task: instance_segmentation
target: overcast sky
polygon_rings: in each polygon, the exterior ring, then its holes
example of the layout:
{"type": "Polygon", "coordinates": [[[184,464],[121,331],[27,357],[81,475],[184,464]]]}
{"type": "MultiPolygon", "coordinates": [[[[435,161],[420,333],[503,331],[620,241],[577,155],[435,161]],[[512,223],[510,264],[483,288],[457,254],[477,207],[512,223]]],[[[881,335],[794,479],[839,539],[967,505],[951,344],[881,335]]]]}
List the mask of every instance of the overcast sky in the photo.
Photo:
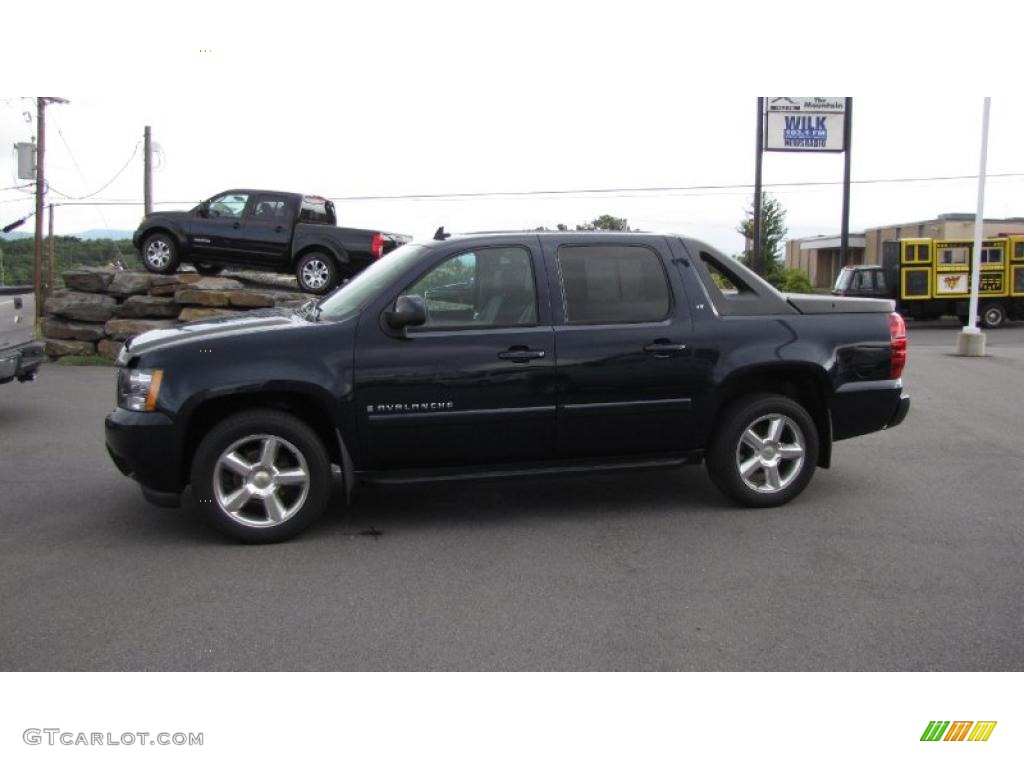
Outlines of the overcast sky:
{"type": "MultiPolygon", "coordinates": [[[[96,23],[96,4],[62,5],[60,29],[40,72],[18,79],[29,52],[25,41],[4,47],[5,95],[0,100],[0,188],[17,185],[12,144],[34,136],[33,104],[16,96],[43,90],[72,100],[48,109],[47,174],[54,189],[73,196],[92,192],[110,180],[134,153],[125,172],[95,199],[142,201],[142,126],[149,124],[162,151],[153,186],[159,209],[174,201],[197,201],[229,187],[257,187],[317,193],[332,197],[753,183],[756,92],[802,92],[854,96],[853,180],[973,175],[978,167],[982,93],[993,95],[988,172],[1023,175],[989,180],[986,211],[989,217],[1024,216],[1024,100],[998,80],[998,59],[988,78],[978,82],[947,58],[902,59],[898,37],[880,38],[873,24],[830,33],[835,44],[851,46],[845,72],[827,70],[831,44],[796,26],[791,36],[767,34],[768,10],[751,9],[741,31],[726,4],[713,15],[670,14],[654,3],[565,5],[520,3],[374,4],[373,10],[341,11],[317,24],[310,5],[301,19],[281,18],[259,29],[246,26],[229,6],[181,3],[173,14],[138,18],[137,5],[122,6],[137,29],[123,29],[105,45],[88,45],[74,30],[96,23]],[[754,42],[761,47],[758,62],[747,55],[754,42]],[[750,38],[764,24],[765,38],[750,38]]],[[[572,225],[605,213],[626,217],[635,228],[691,233],[733,253],[743,248],[736,227],[752,192],[736,189],[647,194],[337,202],[341,223],[427,236],[440,224],[450,231],[572,225]]],[[[925,219],[944,212],[973,212],[975,181],[853,185],[850,228],[925,219]]],[[[841,186],[770,189],[786,206],[790,236],[839,232],[841,186]]],[[[766,154],[764,183],[842,181],[842,155],[766,154]]],[[[136,206],[61,206],[55,219],[58,233],[100,228],[134,229],[143,210],[136,206]]],[[[29,191],[0,191],[0,223],[6,224],[33,209],[29,191]]],[[[889,17],[895,29],[916,19],[910,14],[889,17]]]]}

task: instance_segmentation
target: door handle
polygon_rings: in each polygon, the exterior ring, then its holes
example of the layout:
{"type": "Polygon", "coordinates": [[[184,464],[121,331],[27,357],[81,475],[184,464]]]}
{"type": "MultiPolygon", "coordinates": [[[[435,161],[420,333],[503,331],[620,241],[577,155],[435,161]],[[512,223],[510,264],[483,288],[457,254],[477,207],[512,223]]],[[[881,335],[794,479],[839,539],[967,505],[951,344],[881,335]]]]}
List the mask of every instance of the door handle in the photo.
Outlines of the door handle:
{"type": "Polygon", "coordinates": [[[525,363],[533,359],[539,359],[545,357],[545,351],[541,350],[531,350],[525,347],[513,347],[506,351],[499,352],[497,356],[500,359],[518,363],[525,363]]]}
{"type": "Polygon", "coordinates": [[[240,222],[237,222],[237,221],[233,223],[233,228],[235,229],[239,229],[240,227],[240,222]]]}
{"type": "Polygon", "coordinates": [[[274,229],[275,232],[278,233],[282,232],[284,228],[282,225],[276,225],[274,229]]]}
{"type": "Polygon", "coordinates": [[[669,357],[686,350],[686,344],[673,343],[665,339],[660,339],[642,347],[645,352],[659,358],[669,357]]]}

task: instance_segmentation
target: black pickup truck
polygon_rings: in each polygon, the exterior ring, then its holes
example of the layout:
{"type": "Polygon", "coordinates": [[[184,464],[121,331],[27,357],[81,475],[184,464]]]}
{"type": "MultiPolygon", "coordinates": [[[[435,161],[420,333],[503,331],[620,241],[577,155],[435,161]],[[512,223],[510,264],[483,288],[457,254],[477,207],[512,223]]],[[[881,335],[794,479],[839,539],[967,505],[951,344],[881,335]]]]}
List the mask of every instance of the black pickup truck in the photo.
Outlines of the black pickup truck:
{"type": "Polygon", "coordinates": [[[382,482],[555,471],[658,466],[705,460],[716,485],[740,505],[769,506],[785,503],[801,493],[817,467],[829,467],[832,442],[891,427],[903,421],[910,404],[900,381],[907,354],[904,324],[888,300],[783,295],[741,265],[693,238],[634,233],[576,232],[482,234],[447,238],[440,231],[434,240],[406,245],[362,272],[335,293],[294,313],[207,321],[142,334],[126,344],[119,359],[117,406],[106,419],[106,444],[116,467],[139,482],[149,500],[174,505],[182,494],[228,535],[250,542],[278,541],[293,536],[325,511],[335,464],[348,492],[356,481],[382,482]]]}
{"type": "Polygon", "coordinates": [[[145,269],[158,274],[172,274],[182,262],[191,262],[202,275],[218,274],[226,265],[285,273],[295,272],[301,289],[314,294],[325,294],[385,254],[408,241],[405,236],[371,230],[338,227],[334,203],[322,197],[285,192],[248,189],[223,192],[187,211],[156,212],[143,219],[133,236],[133,243],[140,252],[145,269]]]}

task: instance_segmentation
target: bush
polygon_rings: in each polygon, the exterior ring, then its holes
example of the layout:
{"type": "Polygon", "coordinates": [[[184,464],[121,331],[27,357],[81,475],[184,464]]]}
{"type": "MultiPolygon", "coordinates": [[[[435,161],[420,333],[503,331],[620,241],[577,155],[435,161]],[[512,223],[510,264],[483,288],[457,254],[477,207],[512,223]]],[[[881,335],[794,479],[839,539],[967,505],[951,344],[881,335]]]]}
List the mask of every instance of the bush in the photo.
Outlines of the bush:
{"type": "Polygon", "coordinates": [[[783,268],[768,277],[769,281],[777,288],[781,291],[787,293],[813,293],[813,288],[807,275],[802,270],[787,268],[783,268]]]}

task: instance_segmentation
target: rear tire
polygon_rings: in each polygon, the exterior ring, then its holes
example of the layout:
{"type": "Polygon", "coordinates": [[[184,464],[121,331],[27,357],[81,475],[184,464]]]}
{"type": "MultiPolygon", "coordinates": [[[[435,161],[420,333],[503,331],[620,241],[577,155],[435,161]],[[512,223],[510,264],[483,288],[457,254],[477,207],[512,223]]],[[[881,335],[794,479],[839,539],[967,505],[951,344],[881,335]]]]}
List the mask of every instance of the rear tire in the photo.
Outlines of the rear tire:
{"type": "Polygon", "coordinates": [[[204,437],[194,455],[191,472],[193,503],[212,525],[229,537],[245,543],[274,543],[294,537],[322,515],[330,495],[332,477],[329,458],[318,436],[306,423],[287,413],[266,409],[243,411],[221,421],[204,437]]]}
{"type": "Polygon", "coordinates": [[[1004,307],[1000,304],[990,304],[983,307],[981,311],[981,323],[984,328],[988,329],[992,329],[1000,327],[1005,324],[1007,317],[1004,307]]]}
{"type": "Polygon", "coordinates": [[[787,397],[761,392],[743,397],[729,404],[719,419],[707,456],[707,465],[712,481],[725,495],[744,506],[767,507],[782,505],[799,495],[811,480],[818,460],[819,442],[817,430],[809,414],[801,405],[787,397]]]}
{"type": "Polygon", "coordinates": [[[166,275],[175,273],[180,263],[177,245],[172,236],[163,232],[158,232],[147,237],[143,244],[141,254],[143,265],[151,273],[166,275]]]}
{"type": "Polygon", "coordinates": [[[337,286],[340,280],[340,272],[334,256],[321,251],[313,251],[302,256],[296,266],[296,275],[300,289],[308,293],[322,295],[330,292],[337,286]]]}

